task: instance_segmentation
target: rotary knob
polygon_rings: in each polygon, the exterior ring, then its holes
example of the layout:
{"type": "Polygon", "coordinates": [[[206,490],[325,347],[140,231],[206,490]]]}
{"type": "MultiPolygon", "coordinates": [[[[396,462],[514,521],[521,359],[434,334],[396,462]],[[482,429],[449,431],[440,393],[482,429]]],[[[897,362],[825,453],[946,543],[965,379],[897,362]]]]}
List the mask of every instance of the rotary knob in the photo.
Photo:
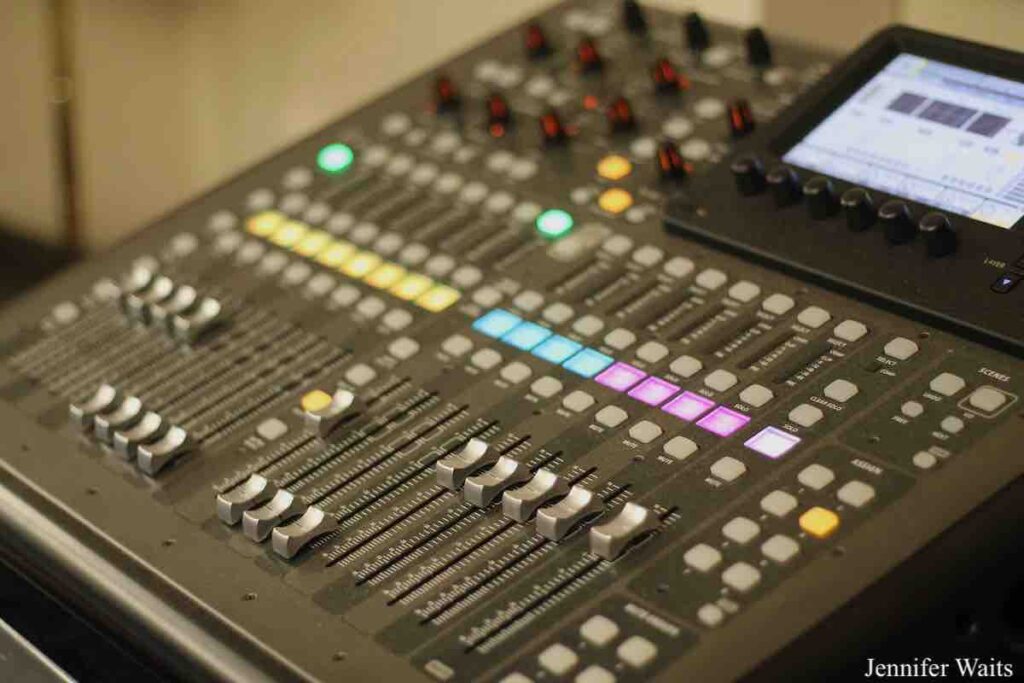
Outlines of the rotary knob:
{"type": "Polygon", "coordinates": [[[729,167],[733,174],[738,192],[744,196],[752,196],[763,192],[766,184],[763,166],[757,158],[752,156],[743,156],[733,161],[729,167]]]}
{"type": "Polygon", "coordinates": [[[569,139],[566,131],[557,112],[553,109],[550,109],[539,117],[539,124],[543,141],[547,146],[554,146],[563,144],[569,139]]]}
{"type": "Polygon", "coordinates": [[[542,27],[539,23],[534,22],[527,25],[524,36],[524,43],[528,58],[535,60],[549,56],[553,51],[551,46],[542,27]]]}
{"type": "Polygon", "coordinates": [[[643,10],[639,3],[635,0],[624,0],[622,7],[623,24],[629,32],[635,35],[643,35],[647,33],[647,21],[643,10]]]}
{"type": "Polygon", "coordinates": [[[579,42],[576,49],[576,58],[578,66],[581,72],[586,73],[594,73],[603,70],[603,60],[598,50],[596,43],[592,38],[584,37],[579,42]]]}
{"type": "Polygon", "coordinates": [[[685,161],[674,142],[670,140],[666,140],[659,145],[657,152],[657,162],[660,176],[663,181],[683,181],[688,175],[689,170],[685,161]]]}
{"type": "Polygon", "coordinates": [[[755,126],[755,120],[749,102],[745,99],[740,98],[730,102],[727,107],[727,120],[730,133],[733,138],[738,138],[746,136],[754,130],[755,126]]]}
{"type": "Polygon", "coordinates": [[[684,41],[688,49],[698,55],[711,45],[711,41],[709,33],[703,20],[699,13],[695,12],[691,12],[683,17],[683,27],[684,41]]]}
{"type": "Polygon", "coordinates": [[[936,258],[946,256],[954,252],[958,244],[958,237],[947,216],[940,212],[928,212],[919,222],[918,229],[924,238],[928,255],[936,258]]]}
{"type": "Polygon", "coordinates": [[[679,73],[669,59],[662,57],[657,60],[651,69],[651,78],[656,92],[664,94],[671,94],[676,93],[680,90],[689,87],[689,82],[687,78],[679,73]]]}
{"type": "Polygon", "coordinates": [[[906,243],[914,239],[917,229],[912,220],[909,208],[904,202],[897,200],[890,200],[881,205],[878,211],[878,219],[882,224],[886,239],[892,244],[901,244],[906,243]]]}
{"type": "Polygon", "coordinates": [[[502,95],[496,93],[489,96],[486,101],[486,112],[488,124],[488,132],[492,137],[499,138],[504,136],[512,122],[512,114],[507,102],[502,95]]]}
{"type": "Polygon", "coordinates": [[[436,78],[434,85],[434,104],[435,110],[438,114],[457,110],[460,104],[460,97],[457,89],[451,79],[445,75],[441,75],[436,78]]]}
{"type": "Polygon", "coordinates": [[[807,202],[807,208],[812,220],[822,220],[834,215],[838,208],[838,204],[831,181],[823,176],[816,176],[803,185],[803,194],[807,202]]]}
{"type": "Polygon", "coordinates": [[[636,122],[631,105],[625,97],[618,96],[610,103],[606,109],[606,116],[612,133],[625,132],[636,128],[636,122]]]}
{"type": "Polygon", "coordinates": [[[776,206],[780,208],[796,203],[801,198],[801,189],[798,176],[792,168],[780,165],[771,169],[766,176],[766,181],[771,191],[776,206]]]}
{"type": "Polygon", "coordinates": [[[847,227],[852,231],[858,232],[868,229],[876,221],[877,213],[873,201],[869,192],[862,188],[851,188],[844,192],[840,199],[840,204],[846,220],[847,227]]]}
{"type": "Polygon", "coordinates": [[[772,66],[773,61],[771,47],[766,36],[761,28],[755,27],[747,31],[745,35],[746,56],[748,64],[753,67],[761,69],[772,66]]]}

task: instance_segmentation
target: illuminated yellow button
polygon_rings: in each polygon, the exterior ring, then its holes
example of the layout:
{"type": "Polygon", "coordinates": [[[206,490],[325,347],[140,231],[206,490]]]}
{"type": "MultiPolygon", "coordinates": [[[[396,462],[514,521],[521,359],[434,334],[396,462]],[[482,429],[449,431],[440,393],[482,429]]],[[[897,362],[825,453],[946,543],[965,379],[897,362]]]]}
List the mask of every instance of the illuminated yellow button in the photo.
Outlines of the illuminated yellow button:
{"type": "Polygon", "coordinates": [[[432,287],[434,283],[432,279],[426,276],[418,274],[409,274],[396,284],[389,290],[393,295],[404,300],[411,301],[419,297],[432,287]]]}
{"type": "Polygon", "coordinates": [[[362,279],[372,271],[379,266],[382,260],[379,256],[370,252],[362,251],[356,253],[340,266],[341,272],[350,277],[357,279],[362,279]]]}
{"type": "Polygon", "coordinates": [[[295,221],[289,221],[284,223],[269,237],[270,241],[279,246],[287,248],[291,248],[306,236],[309,228],[303,223],[295,221]]]}
{"type": "Polygon", "coordinates": [[[396,264],[388,262],[382,265],[376,269],[366,277],[364,281],[371,286],[378,289],[388,289],[394,285],[405,276],[406,272],[405,268],[396,264]]]}
{"type": "Polygon", "coordinates": [[[608,180],[617,181],[629,175],[632,170],[632,163],[626,158],[619,155],[609,155],[602,158],[597,165],[597,172],[599,176],[608,180]]]}
{"type": "Polygon", "coordinates": [[[318,230],[310,231],[310,232],[295,245],[294,251],[299,254],[306,257],[313,257],[326,248],[330,244],[332,239],[328,232],[318,230]]]}
{"type": "Polygon", "coordinates": [[[601,209],[612,214],[617,214],[621,213],[632,206],[633,202],[633,196],[627,191],[620,188],[611,188],[606,190],[599,196],[598,203],[601,209]]]}
{"type": "Polygon", "coordinates": [[[352,244],[342,241],[333,241],[330,245],[318,253],[316,257],[317,262],[332,268],[337,268],[348,259],[351,255],[355,253],[356,249],[352,244]]]}
{"type": "Polygon", "coordinates": [[[417,298],[415,302],[417,305],[431,312],[440,312],[448,308],[459,300],[461,296],[460,292],[446,285],[436,285],[417,298]]]}
{"type": "Polygon", "coordinates": [[[306,412],[317,412],[324,409],[330,405],[332,401],[331,395],[324,391],[318,389],[309,392],[304,395],[301,400],[301,407],[306,412]]]}
{"type": "Polygon", "coordinates": [[[248,219],[246,225],[246,229],[252,234],[261,237],[267,237],[275,231],[284,222],[285,217],[282,213],[275,211],[264,211],[253,216],[248,219]]]}
{"type": "Polygon", "coordinates": [[[812,536],[820,539],[824,539],[833,534],[839,525],[839,518],[833,511],[817,506],[809,509],[801,515],[799,522],[801,529],[812,536]]]}

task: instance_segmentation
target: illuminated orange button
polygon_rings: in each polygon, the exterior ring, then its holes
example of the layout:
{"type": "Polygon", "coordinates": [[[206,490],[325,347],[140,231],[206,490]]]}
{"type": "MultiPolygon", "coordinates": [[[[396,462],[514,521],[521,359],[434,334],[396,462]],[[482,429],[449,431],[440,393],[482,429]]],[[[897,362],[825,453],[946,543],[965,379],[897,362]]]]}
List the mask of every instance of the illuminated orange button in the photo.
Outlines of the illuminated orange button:
{"type": "Polygon", "coordinates": [[[291,248],[304,238],[308,231],[308,227],[303,223],[295,221],[289,221],[284,223],[269,237],[270,241],[279,246],[287,248],[291,248]]]}
{"type": "Polygon", "coordinates": [[[609,155],[602,158],[597,165],[597,172],[599,176],[608,180],[617,181],[629,175],[632,170],[632,163],[626,158],[619,155],[609,155]]]}
{"type": "Polygon", "coordinates": [[[448,308],[459,300],[461,296],[460,292],[446,285],[436,285],[417,298],[415,303],[422,308],[435,313],[440,312],[448,308]]]}
{"type": "Polygon", "coordinates": [[[308,392],[301,398],[301,407],[306,412],[318,412],[328,407],[332,401],[331,395],[324,391],[319,389],[308,392]]]}
{"type": "Polygon", "coordinates": [[[306,257],[313,257],[326,248],[331,242],[331,237],[327,232],[319,230],[313,230],[306,234],[294,247],[294,251],[299,254],[306,257]]]}
{"type": "Polygon", "coordinates": [[[246,227],[247,231],[254,235],[261,237],[267,237],[275,231],[284,222],[285,217],[282,213],[275,211],[264,211],[249,218],[246,223],[246,227]]]}
{"type": "Polygon", "coordinates": [[[356,253],[343,264],[340,269],[344,274],[352,278],[361,279],[367,275],[379,266],[382,260],[378,255],[370,252],[361,251],[356,253]]]}
{"type": "Polygon", "coordinates": [[[384,263],[367,276],[364,281],[371,286],[378,289],[388,289],[394,285],[405,276],[406,270],[402,266],[392,263],[384,263]]]}
{"type": "Polygon", "coordinates": [[[403,300],[412,301],[420,296],[433,286],[434,283],[432,279],[426,276],[418,274],[409,274],[396,284],[389,290],[393,295],[403,300]]]}
{"type": "Polygon", "coordinates": [[[840,519],[833,511],[817,506],[809,509],[803,513],[799,519],[799,524],[802,530],[814,537],[821,539],[827,538],[835,532],[839,525],[840,519]]]}
{"type": "Polygon", "coordinates": [[[332,268],[337,268],[349,258],[357,250],[354,246],[348,242],[335,240],[331,243],[327,247],[317,254],[316,259],[319,263],[332,268]]]}
{"type": "Polygon", "coordinates": [[[633,205],[633,196],[627,191],[620,188],[611,188],[606,190],[599,196],[598,201],[599,207],[603,210],[613,214],[617,214],[621,213],[633,205]]]}

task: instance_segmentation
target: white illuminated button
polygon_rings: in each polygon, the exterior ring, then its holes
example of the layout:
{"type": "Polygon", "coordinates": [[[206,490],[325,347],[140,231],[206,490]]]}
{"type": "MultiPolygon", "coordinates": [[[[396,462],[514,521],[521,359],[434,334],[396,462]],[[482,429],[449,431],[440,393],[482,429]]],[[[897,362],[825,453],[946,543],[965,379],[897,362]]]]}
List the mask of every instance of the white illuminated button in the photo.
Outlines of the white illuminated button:
{"type": "Polygon", "coordinates": [[[686,565],[692,569],[702,573],[706,573],[718,565],[722,560],[722,555],[720,551],[713,547],[705,543],[701,543],[692,547],[684,554],[683,558],[686,565]]]}
{"type": "Polygon", "coordinates": [[[807,428],[811,427],[824,417],[823,412],[818,408],[809,404],[804,403],[797,406],[790,411],[788,415],[788,419],[795,424],[807,428]]]}
{"type": "Polygon", "coordinates": [[[473,365],[482,370],[489,370],[501,363],[502,357],[496,350],[485,348],[477,351],[470,357],[470,361],[473,365]]]}
{"type": "Polygon", "coordinates": [[[756,522],[745,517],[739,516],[733,518],[723,526],[722,531],[723,535],[728,539],[733,542],[741,545],[745,545],[755,538],[760,532],[760,527],[756,522]]]}
{"type": "Polygon", "coordinates": [[[776,293],[767,297],[762,303],[763,310],[774,315],[782,315],[786,313],[795,306],[795,301],[790,297],[780,293],[776,293]]]}
{"type": "Polygon", "coordinates": [[[616,653],[619,659],[628,665],[634,668],[643,668],[652,662],[657,655],[658,650],[656,645],[642,636],[635,635],[628,638],[618,646],[616,653]]]}
{"type": "Polygon", "coordinates": [[[843,485],[837,492],[837,498],[845,504],[855,508],[860,508],[872,501],[875,496],[875,489],[868,484],[857,480],[853,480],[843,485]]]}
{"type": "Polygon", "coordinates": [[[554,675],[559,676],[566,674],[578,664],[579,659],[575,652],[559,642],[548,647],[538,655],[538,661],[542,668],[554,675]]]}
{"type": "Polygon", "coordinates": [[[770,389],[759,384],[752,384],[739,393],[740,400],[752,407],[761,407],[771,401],[774,395],[770,389]]]}
{"type": "Polygon", "coordinates": [[[948,416],[942,420],[939,427],[945,432],[952,435],[958,434],[964,429],[965,425],[961,418],[954,416],[948,416]]]}
{"type": "Polygon", "coordinates": [[[563,387],[562,383],[556,378],[549,376],[545,376],[537,379],[531,385],[531,392],[542,398],[549,398],[560,392],[563,387]]]}
{"type": "Polygon", "coordinates": [[[751,282],[743,280],[738,282],[731,286],[728,292],[729,297],[741,303],[747,303],[753,300],[759,295],[761,290],[759,286],[751,282]]]}
{"type": "Polygon", "coordinates": [[[608,428],[615,428],[624,422],[628,419],[628,415],[625,410],[616,406],[606,406],[597,412],[594,418],[597,423],[608,428]]]}
{"type": "Polygon", "coordinates": [[[781,518],[786,516],[796,508],[798,503],[796,497],[782,490],[774,490],[762,498],[760,504],[761,509],[774,516],[781,518]]]}
{"type": "Polygon", "coordinates": [[[970,406],[980,411],[988,413],[992,413],[1000,409],[1007,401],[1005,394],[991,387],[980,387],[973,392],[969,398],[969,402],[970,406]]]}
{"type": "Polygon", "coordinates": [[[901,405],[901,413],[908,418],[915,418],[924,413],[924,407],[919,401],[907,401],[901,405]]]}
{"type": "Polygon", "coordinates": [[[642,444],[646,444],[651,442],[660,437],[663,432],[660,426],[647,420],[643,420],[633,425],[629,430],[629,434],[630,438],[642,444]]]}
{"type": "Polygon", "coordinates": [[[751,590],[760,582],[761,576],[760,572],[753,566],[745,562],[737,562],[729,567],[723,572],[722,577],[723,582],[729,587],[740,593],[745,593],[751,590]]]}
{"type": "Polygon", "coordinates": [[[843,321],[834,328],[833,333],[836,337],[844,341],[852,343],[864,337],[868,332],[868,328],[862,323],[858,321],[848,319],[843,321]]]}
{"type": "Polygon", "coordinates": [[[907,360],[918,352],[919,348],[915,342],[909,339],[902,337],[896,337],[886,343],[883,350],[886,355],[897,360],[907,360]]]}
{"type": "Polygon", "coordinates": [[[517,295],[513,300],[514,304],[523,311],[530,312],[538,310],[544,304],[544,298],[540,293],[533,290],[525,290],[517,295]]]}
{"type": "Polygon", "coordinates": [[[732,373],[723,369],[717,369],[707,375],[704,380],[704,384],[708,387],[716,391],[725,391],[731,388],[738,382],[738,378],[732,373]]]}
{"type": "Polygon", "coordinates": [[[596,647],[604,647],[611,643],[619,634],[620,630],[617,624],[611,619],[602,615],[594,615],[586,620],[580,627],[580,635],[586,642],[596,647]]]}
{"type": "Polygon", "coordinates": [[[828,311],[816,306],[810,306],[801,311],[797,316],[797,320],[800,324],[813,329],[819,328],[831,319],[831,315],[828,311]]]}
{"type": "Polygon", "coordinates": [[[669,367],[672,373],[684,378],[688,378],[700,371],[703,367],[702,362],[696,358],[688,355],[683,355],[674,360],[669,367]]]}
{"type": "Polygon", "coordinates": [[[713,268],[709,268],[700,272],[695,279],[696,284],[708,290],[713,290],[717,289],[726,283],[728,278],[722,271],[713,268]]]}
{"type": "Polygon", "coordinates": [[[473,347],[472,341],[464,335],[456,334],[448,338],[442,343],[441,348],[445,353],[453,357],[461,357],[470,351],[473,347]]]}
{"type": "Polygon", "coordinates": [[[566,396],[562,402],[563,407],[578,413],[582,412],[594,405],[595,401],[594,397],[588,393],[581,390],[575,390],[566,396]]]}
{"type": "Polygon", "coordinates": [[[821,490],[830,484],[835,478],[834,472],[830,469],[818,463],[814,463],[801,470],[797,477],[799,482],[803,485],[814,490],[821,490]]]}
{"type": "Polygon", "coordinates": [[[635,250],[632,256],[634,262],[646,267],[652,267],[661,261],[665,253],[660,249],[651,245],[644,245],[635,250]]]}
{"type": "Polygon", "coordinates": [[[519,361],[515,361],[502,368],[500,375],[503,379],[511,384],[517,384],[527,379],[532,375],[532,371],[529,366],[519,361]]]}
{"type": "Polygon", "coordinates": [[[958,393],[966,386],[966,382],[960,377],[951,373],[943,372],[935,377],[930,381],[929,388],[934,392],[947,397],[951,397],[958,393]]]}
{"type": "Polygon", "coordinates": [[[776,534],[764,542],[761,547],[762,554],[769,559],[778,564],[786,564],[799,553],[799,544],[793,539],[787,536],[780,534],[776,534]]]}
{"type": "Polygon", "coordinates": [[[544,309],[542,316],[544,319],[553,324],[561,324],[569,320],[573,315],[573,309],[565,303],[557,302],[551,304],[544,309]]]}
{"type": "Polygon", "coordinates": [[[636,335],[632,332],[623,328],[616,328],[608,333],[604,339],[605,344],[617,350],[623,350],[636,342],[636,335]]]}
{"type": "Polygon", "coordinates": [[[670,350],[664,345],[658,342],[653,341],[649,341],[640,346],[636,352],[637,358],[648,363],[657,363],[666,357],[670,350]]]}
{"type": "Polygon", "coordinates": [[[663,451],[671,457],[677,460],[684,460],[694,453],[698,451],[698,445],[692,440],[682,436],[675,436],[664,444],[663,451]]]}
{"type": "Polygon", "coordinates": [[[824,395],[828,398],[841,403],[844,403],[858,394],[859,390],[855,384],[844,379],[837,379],[828,384],[823,391],[824,395]]]}
{"type": "Polygon", "coordinates": [[[588,314],[581,317],[574,322],[572,327],[573,331],[582,336],[587,337],[593,336],[602,330],[604,326],[604,322],[599,318],[593,315],[588,314]]]}
{"type": "Polygon", "coordinates": [[[389,346],[388,350],[391,355],[399,360],[405,360],[417,354],[421,346],[417,341],[408,337],[402,337],[394,340],[389,346]]]}
{"type": "Polygon", "coordinates": [[[663,267],[665,273],[675,278],[682,278],[688,276],[695,268],[693,261],[685,257],[680,256],[676,256],[667,261],[663,267]]]}
{"type": "Polygon", "coordinates": [[[345,374],[345,380],[356,387],[363,386],[374,380],[377,375],[376,371],[368,365],[364,364],[357,364],[348,369],[345,374]]]}
{"type": "Polygon", "coordinates": [[[745,473],[747,469],[744,463],[730,456],[724,456],[715,462],[710,469],[712,475],[726,482],[730,482],[737,479],[745,473]]]}

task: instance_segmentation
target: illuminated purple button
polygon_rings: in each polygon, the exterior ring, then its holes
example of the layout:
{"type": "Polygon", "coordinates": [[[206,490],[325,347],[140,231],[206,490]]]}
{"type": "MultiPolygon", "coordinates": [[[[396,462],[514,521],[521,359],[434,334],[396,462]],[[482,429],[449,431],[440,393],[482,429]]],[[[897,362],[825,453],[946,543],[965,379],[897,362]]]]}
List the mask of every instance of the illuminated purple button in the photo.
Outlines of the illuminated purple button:
{"type": "Polygon", "coordinates": [[[692,422],[715,406],[716,404],[711,400],[690,392],[685,392],[680,395],[662,407],[662,410],[689,422],[692,422]]]}
{"type": "Polygon", "coordinates": [[[638,383],[647,376],[644,372],[630,365],[620,362],[616,362],[601,373],[595,378],[597,382],[608,388],[621,392],[626,391],[638,383]]]}
{"type": "Polygon", "coordinates": [[[656,377],[650,377],[631,390],[628,394],[630,397],[652,406],[661,404],[674,395],[679,391],[680,387],[676,385],[656,377]]]}
{"type": "Polygon", "coordinates": [[[698,426],[719,436],[724,437],[728,436],[745,426],[750,420],[750,418],[727,408],[721,406],[697,422],[698,426]]]}
{"type": "Polygon", "coordinates": [[[785,454],[801,442],[800,438],[777,428],[768,426],[745,442],[745,446],[763,455],[773,459],[778,458],[785,454]]]}

